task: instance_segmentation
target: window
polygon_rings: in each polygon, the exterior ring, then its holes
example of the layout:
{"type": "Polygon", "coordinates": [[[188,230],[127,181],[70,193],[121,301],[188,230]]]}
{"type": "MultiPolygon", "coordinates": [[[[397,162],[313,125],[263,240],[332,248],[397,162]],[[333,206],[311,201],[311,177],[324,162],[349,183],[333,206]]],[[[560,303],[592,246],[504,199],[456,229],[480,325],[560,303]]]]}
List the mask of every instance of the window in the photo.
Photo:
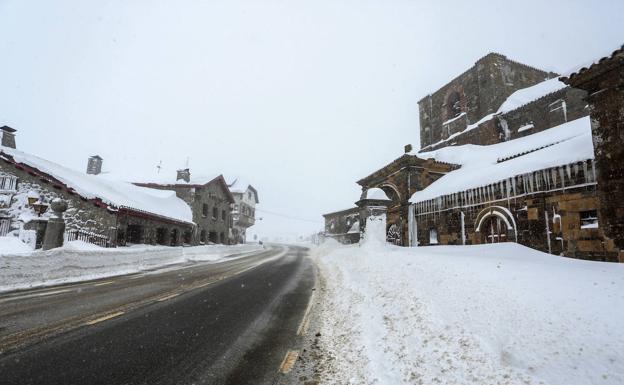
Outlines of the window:
{"type": "Polygon", "coordinates": [[[250,192],[248,192],[248,199],[250,199],[251,201],[252,197],[252,193],[250,192]]]}
{"type": "Polygon", "coordinates": [[[204,203],[202,206],[202,217],[204,217],[204,218],[208,216],[208,213],[209,209],[208,204],[204,203]]]}
{"type": "Polygon", "coordinates": [[[454,92],[450,94],[447,100],[448,118],[449,119],[453,118],[457,116],[461,113],[461,98],[459,92],[455,91],[454,92]]]}
{"type": "Polygon", "coordinates": [[[598,220],[597,210],[588,210],[590,211],[586,211],[580,212],[580,225],[581,229],[586,229],[597,228],[599,227],[598,220]]]}
{"type": "Polygon", "coordinates": [[[214,220],[218,219],[218,209],[217,207],[213,207],[212,217],[214,220]]]}
{"type": "Polygon", "coordinates": [[[433,229],[430,229],[430,239],[429,244],[434,245],[434,244],[438,244],[438,234],[436,229],[435,228],[431,228],[433,229]]]}
{"type": "Polygon", "coordinates": [[[202,229],[200,233],[200,243],[202,243],[202,244],[206,242],[206,237],[207,233],[205,229],[202,229]]]}
{"type": "Polygon", "coordinates": [[[224,210],[222,210],[221,214],[221,218],[224,222],[226,219],[226,211],[224,210]]]}

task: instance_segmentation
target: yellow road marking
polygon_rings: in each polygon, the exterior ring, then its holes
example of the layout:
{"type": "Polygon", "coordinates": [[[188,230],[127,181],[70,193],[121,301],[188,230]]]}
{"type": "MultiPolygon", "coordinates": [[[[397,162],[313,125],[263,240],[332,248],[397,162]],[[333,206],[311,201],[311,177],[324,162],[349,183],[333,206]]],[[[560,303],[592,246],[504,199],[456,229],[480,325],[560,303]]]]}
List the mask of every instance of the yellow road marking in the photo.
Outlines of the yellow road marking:
{"type": "Polygon", "coordinates": [[[298,357],[299,353],[298,351],[289,350],[283,360],[281,366],[280,364],[279,372],[285,374],[289,373],[292,369],[298,357]]]}
{"type": "Polygon", "coordinates": [[[124,314],[124,312],[123,311],[119,311],[96,319],[86,322],[85,325],[91,325],[110,319],[124,314]]]}
{"type": "Polygon", "coordinates": [[[157,301],[159,302],[167,300],[175,297],[181,294],[179,293],[176,293],[169,295],[158,299],[157,301]]]}
{"type": "Polygon", "coordinates": [[[309,316],[310,312],[316,292],[313,292],[311,296],[303,317],[303,318],[297,330],[297,335],[301,335],[305,333],[309,324],[309,316]]]}
{"type": "Polygon", "coordinates": [[[40,292],[29,294],[12,297],[1,299],[0,302],[5,302],[23,299],[33,298],[51,295],[63,293],[71,291],[71,289],[63,289],[61,290],[56,290],[44,292],[40,292]]]}
{"type": "Polygon", "coordinates": [[[103,282],[92,285],[94,286],[99,286],[108,285],[113,283],[116,281],[105,281],[107,282],[103,282]]]}

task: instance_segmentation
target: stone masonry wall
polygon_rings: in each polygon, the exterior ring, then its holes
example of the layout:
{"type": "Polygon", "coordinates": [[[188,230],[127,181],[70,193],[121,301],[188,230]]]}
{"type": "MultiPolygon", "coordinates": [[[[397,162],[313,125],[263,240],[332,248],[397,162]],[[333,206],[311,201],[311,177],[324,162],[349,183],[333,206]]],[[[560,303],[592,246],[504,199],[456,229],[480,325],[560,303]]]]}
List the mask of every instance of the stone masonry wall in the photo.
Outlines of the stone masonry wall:
{"type": "Polygon", "coordinates": [[[419,101],[421,148],[445,139],[454,134],[463,131],[470,124],[477,122],[483,117],[498,110],[507,97],[517,90],[536,84],[548,78],[556,77],[556,74],[547,72],[509,60],[505,56],[497,54],[490,54],[476,61],[474,66],[432,94],[427,96],[419,101]],[[458,118],[457,113],[466,114],[458,118]],[[452,119],[456,119],[448,124],[444,124],[452,119]]]}

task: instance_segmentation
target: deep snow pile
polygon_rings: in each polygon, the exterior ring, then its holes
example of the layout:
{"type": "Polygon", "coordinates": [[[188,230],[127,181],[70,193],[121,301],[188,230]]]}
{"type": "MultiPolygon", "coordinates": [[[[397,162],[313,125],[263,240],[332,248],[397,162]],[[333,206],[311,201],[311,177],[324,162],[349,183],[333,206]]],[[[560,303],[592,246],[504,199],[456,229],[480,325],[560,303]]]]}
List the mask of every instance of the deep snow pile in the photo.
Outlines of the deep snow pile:
{"type": "Polygon", "coordinates": [[[73,241],[60,248],[47,251],[12,252],[0,254],[0,292],[4,291],[73,282],[134,273],[189,261],[214,261],[237,254],[247,253],[261,249],[262,246],[251,244],[230,246],[218,245],[189,247],[137,246],[106,249],[79,241],[73,241]]]}
{"type": "Polygon", "coordinates": [[[322,383],[335,384],[612,384],[624,384],[624,329],[620,326],[624,316],[624,265],[576,260],[549,255],[512,243],[475,246],[444,246],[404,248],[370,242],[361,246],[322,246],[317,249],[317,258],[325,284],[326,299],[320,309],[322,321],[320,342],[324,357],[320,365],[324,372],[322,383]]]}

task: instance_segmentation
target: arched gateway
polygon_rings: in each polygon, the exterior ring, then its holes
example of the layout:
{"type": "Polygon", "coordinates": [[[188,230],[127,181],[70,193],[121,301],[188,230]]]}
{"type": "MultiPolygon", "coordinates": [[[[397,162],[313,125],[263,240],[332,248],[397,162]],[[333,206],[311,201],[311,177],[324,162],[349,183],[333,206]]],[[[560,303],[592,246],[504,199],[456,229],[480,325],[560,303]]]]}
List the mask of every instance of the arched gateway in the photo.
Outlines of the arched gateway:
{"type": "Polygon", "coordinates": [[[475,232],[482,234],[482,243],[494,243],[510,241],[517,242],[517,229],[515,221],[511,213],[507,208],[500,206],[491,206],[482,210],[477,216],[475,223],[475,232]]]}

